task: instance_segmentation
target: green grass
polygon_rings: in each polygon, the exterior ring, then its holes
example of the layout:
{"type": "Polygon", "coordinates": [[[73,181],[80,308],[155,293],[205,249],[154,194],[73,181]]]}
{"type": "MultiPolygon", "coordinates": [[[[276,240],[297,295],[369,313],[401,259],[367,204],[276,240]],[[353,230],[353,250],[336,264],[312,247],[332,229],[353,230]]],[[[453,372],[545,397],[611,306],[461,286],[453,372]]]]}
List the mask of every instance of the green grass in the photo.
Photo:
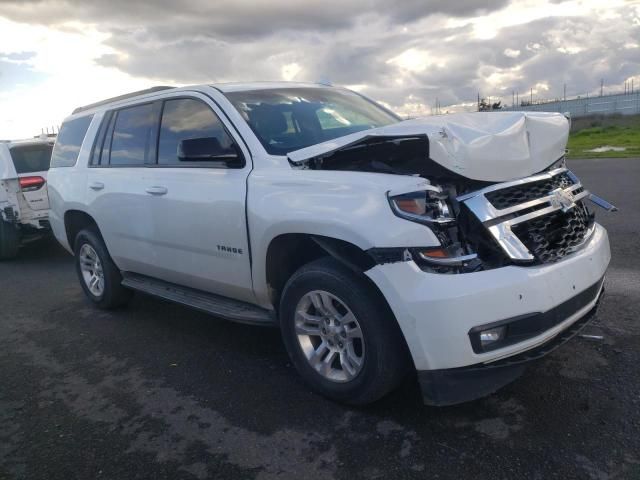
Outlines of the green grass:
{"type": "Polygon", "coordinates": [[[568,142],[569,158],[599,158],[614,157],[618,158],[635,157],[640,157],[640,125],[627,125],[623,126],[600,126],[587,128],[571,133],[568,142]],[[625,151],[618,152],[614,151],[610,151],[599,153],[586,151],[607,145],[609,146],[624,147],[625,151]]]}

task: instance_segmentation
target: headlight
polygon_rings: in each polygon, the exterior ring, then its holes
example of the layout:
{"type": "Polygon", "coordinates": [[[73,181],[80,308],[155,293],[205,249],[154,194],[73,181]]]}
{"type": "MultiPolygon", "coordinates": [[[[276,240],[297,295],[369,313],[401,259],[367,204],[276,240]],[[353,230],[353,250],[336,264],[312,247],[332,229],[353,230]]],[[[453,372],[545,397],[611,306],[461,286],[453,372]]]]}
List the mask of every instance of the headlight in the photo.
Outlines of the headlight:
{"type": "Polygon", "coordinates": [[[445,200],[447,195],[431,190],[424,190],[399,195],[389,196],[389,202],[394,213],[398,216],[405,219],[426,224],[447,224],[455,222],[455,221],[445,200]]]}
{"type": "Polygon", "coordinates": [[[453,210],[447,201],[448,195],[439,188],[431,185],[425,185],[421,190],[413,190],[422,186],[409,187],[414,191],[401,190],[391,191],[387,193],[389,203],[394,214],[401,218],[429,226],[441,244],[437,246],[426,247],[412,246],[404,248],[373,249],[369,251],[380,264],[391,261],[406,261],[413,260],[421,269],[434,273],[456,273],[476,271],[482,266],[477,254],[461,243],[455,217],[453,210]],[[393,257],[397,260],[388,260],[393,257]]]}

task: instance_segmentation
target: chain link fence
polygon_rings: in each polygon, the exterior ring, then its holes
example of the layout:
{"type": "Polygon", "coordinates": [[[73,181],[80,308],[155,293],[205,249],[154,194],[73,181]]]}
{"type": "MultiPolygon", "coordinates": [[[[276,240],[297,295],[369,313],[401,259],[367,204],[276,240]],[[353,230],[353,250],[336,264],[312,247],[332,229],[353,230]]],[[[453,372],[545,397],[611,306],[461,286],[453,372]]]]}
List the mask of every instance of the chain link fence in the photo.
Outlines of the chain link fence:
{"type": "Polygon", "coordinates": [[[585,116],[597,115],[621,114],[625,115],[640,114],[640,92],[634,92],[623,94],[614,94],[591,97],[581,97],[573,99],[561,100],[542,102],[526,105],[517,105],[502,108],[502,111],[532,111],[555,112],[563,113],[568,112],[572,118],[577,118],[585,116]]]}

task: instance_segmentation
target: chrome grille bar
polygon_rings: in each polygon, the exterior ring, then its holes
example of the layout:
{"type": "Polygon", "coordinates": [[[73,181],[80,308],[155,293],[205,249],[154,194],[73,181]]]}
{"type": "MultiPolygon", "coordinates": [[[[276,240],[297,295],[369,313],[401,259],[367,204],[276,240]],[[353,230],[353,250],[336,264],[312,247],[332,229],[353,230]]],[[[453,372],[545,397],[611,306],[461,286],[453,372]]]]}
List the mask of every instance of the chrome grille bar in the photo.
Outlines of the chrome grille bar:
{"type": "Polygon", "coordinates": [[[561,210],[565,212],[577,206],[578,202],[590,194],[570,171],[565,168],[560,168],[549,172],[513,181],[492,185],[483,189],[463,195],[457,198],[459,202],[464,203],[484,225],[508,257],[517,261],[531,261],[536,259],[529,250],[512,230],[514,225],[561,210]],[[558,188],[539,198],[502,209],[495,208],[486,196],[488,192],[493,192],[520,185],[526,187],[527,184],[550,179],[567,171],[574,184],[564,189],[558,188]],[[532,211],[531,208],[541,207],[532,211]]]}

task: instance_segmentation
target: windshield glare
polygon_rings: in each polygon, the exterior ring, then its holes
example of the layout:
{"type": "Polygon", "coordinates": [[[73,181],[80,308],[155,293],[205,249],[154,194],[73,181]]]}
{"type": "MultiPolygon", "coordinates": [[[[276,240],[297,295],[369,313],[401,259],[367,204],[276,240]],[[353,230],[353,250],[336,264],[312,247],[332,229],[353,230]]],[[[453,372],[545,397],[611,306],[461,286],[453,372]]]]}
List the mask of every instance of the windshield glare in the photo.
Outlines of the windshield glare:
{"type": "Polygon", "coordinates": [[[289,152],[349,134],[398,122],[400,119],[378,105],[349,90],[333,88],[287,88],[230,92],[225,94],[247,122],[268,153],[274,155],[285,155],[289,152]]]}

